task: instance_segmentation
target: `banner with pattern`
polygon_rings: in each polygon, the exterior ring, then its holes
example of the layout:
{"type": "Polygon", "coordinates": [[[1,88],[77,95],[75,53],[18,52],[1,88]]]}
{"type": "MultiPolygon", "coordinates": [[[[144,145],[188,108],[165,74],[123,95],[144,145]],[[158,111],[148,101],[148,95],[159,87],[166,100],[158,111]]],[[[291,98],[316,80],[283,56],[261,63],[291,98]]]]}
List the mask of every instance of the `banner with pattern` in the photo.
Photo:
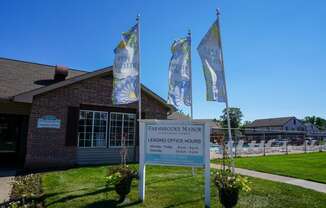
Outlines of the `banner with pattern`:
{"type": "Polygon", "coordinates": [[[122,39],[114,51],[115,55],[114,63],[113,68],[113,87],[112,100],[113,104],[126,104],[138,101],[139,95],[139,67],[138,34],[138,26],[136,23],[129,31],[122,34],[122,39]]]}
{"type": "Polygon", "coordinates": [[[204,74],[206,82],[206,96],[208,101],[226,102],[225,79],[224,80],[223,63],[221,49],[220,31],[217,20],[211,27],[204,37],[201,41],[197,49],[202,62],[204,74]]]}
{"type": "Polygon", "coordinates": [[[191,45],[190,38],[182,38],[173,42],[171,49],[172,55],[169,66],[169,86],[168,99],[168,103],[173,105],[177,107],[183,104],[187,106],[191,106],[192,99],[191,98],[191,80],[190,53],[190,49],[191,45]]]}

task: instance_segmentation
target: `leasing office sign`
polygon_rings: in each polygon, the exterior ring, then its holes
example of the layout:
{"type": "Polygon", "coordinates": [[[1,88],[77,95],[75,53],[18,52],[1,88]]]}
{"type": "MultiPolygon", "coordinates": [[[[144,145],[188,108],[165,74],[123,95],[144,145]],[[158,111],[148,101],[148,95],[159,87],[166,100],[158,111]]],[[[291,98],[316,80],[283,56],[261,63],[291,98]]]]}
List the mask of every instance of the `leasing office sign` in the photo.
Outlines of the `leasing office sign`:
{"type": "Polygon", "coordinates": [[[155,124],[145,124],[145,163],[150,164],[172,165],[183,166],[189,166],[193,167],[195,166],[204,167],[204,125],[198,124],[170,124],[162,123],[164,124],[157,123],[155,124]]]}
{"type": "Polygon", "coordinates": [[[199,121],[184,121],[162,120],[142,120],[140,122],[140,134],[139,149],[140,153],[139,164],[139,197],[143,202],[145,199],[145,191],[146,165],[149,164],[157,165],[180,166],[201,167],[205,169],[204,176],[205,174],[205,203],[206,207],[210,207],[210,158],[209,151],[210,129],[207,123],[199,121]]]}

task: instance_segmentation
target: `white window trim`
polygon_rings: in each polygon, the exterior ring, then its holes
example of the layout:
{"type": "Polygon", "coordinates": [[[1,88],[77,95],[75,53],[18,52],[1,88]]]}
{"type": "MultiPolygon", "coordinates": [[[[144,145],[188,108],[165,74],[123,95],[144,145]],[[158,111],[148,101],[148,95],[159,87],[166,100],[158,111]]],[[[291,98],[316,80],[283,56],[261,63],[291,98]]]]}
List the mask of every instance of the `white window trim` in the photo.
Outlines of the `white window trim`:
{"type": "MultiPolygon", "coordinates": [[[[121,129],[122,127],[122,132],[121,137],[123,136],[124,126],[124,115],[133,115],[137,116],[136,113],[132,113],[116,112],[111,112],[109,113],[110,117],[109,121],[109,126],[108,147],[113,149],[117,148],[121,148],[124,146],[118,146],[116,145],[112,146],[110,140],[111,142],[111,113],[118,114],[122,115],[122,124],[121,129]]],[[[134,127],[134,136],[133,145],[126,145],[126,148],[134,148],[136,144],[136,129],[137,121],[136,123],[136,118],[135,116],[134,127]]],[[[121,140],[122,142],[122,137],[121,140]]]]}
{"type": "Polygon", "coordinates": [[[108,141],[107,137],[108,133],[108,125],[109,117],[108,119],[109,113],[105,111],[86,110],[85,110],[80,110],[79,115],[80,118],[80,112],[84,112],[86,113],[91,112],[93,113],[92,122],[92,131],[91,146],[82,146],[84,147],[79,146],[80,139],[79,136],[79,126],[78,129],[78,148],[85,149],[102,149],[107,148],[108,141]],[[105,128],[106,128],[105,133],[106,133],[105,138],[105,144],[102,146],[95,146],[93,145],[94,133],[94,126],[95,114],[96,112],[101,113],[106,113],[107,115],[106,123],[105,128]]]}

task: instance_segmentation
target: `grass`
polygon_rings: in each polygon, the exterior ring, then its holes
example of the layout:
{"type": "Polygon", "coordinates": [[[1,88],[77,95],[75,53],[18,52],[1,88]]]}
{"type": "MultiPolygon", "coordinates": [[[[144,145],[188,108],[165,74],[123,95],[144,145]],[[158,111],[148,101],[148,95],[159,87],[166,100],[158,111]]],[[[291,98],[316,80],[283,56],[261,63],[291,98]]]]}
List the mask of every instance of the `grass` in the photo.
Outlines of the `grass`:
{"type": "MultiPolygon", "coordinates": [[[[50,208],[85,208],[130,207],[163,208],[169,208],[176,207],[193,208],[204,207],[204,200],[203,196],[204,184],[203,170],[197,170],[196,176],[192,177],[190,168],[148,166],[146,172],[147,176],[146,181],[146,198],[145,203],[138,202],[138,194],[137,181],[133,182],[132,192],[128,195],[129,203],[122,206],[116,206],[115,201],[118,197],[113,190],[105,190],[104,185],[104,178],[107,169],[106,165],[105,166],[89,167],[76,168],[64,171],[49,172],[42,175],[42,181],[45,198],[45,205],[50,208]]],[[[256,208],[260,207],[269,208],[279,208],[284,207],[291,208],[318,207],[323,208],[326,203],[326,194],[316,192],[290,185],[278,183],[253,178],[249,178],[252,183],[252,192],[248,193],[241,193],[239,204],[237,207],[246,208],[256,208]]],[[[216,191],[212,182],[211,189],[211,193],[212,207],[222,207],[217,205],[216,191]]],[[[131,166],[137,168],[136,164],[131,166]]]]}
{"type": "Polygon", "coordinates": [[[326,183],[326,152],[319,152],[317,153],[296,154],[267,156],[249,157],[237,158],[235,163],[238,168],[243,168],[269,173],[293,177],[322,183],[326,183]]]}

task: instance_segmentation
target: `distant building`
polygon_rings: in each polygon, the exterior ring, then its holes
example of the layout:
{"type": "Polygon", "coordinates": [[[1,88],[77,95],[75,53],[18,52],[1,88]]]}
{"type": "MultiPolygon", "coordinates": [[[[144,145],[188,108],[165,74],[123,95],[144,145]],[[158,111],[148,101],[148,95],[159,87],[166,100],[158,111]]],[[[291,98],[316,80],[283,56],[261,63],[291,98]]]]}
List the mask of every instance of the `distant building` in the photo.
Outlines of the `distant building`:
{"type": "Polygon", "coordinates": [[[326,138],[326,131],[322,131],[315,125],[310,123],[306,123],[304,124],[305,126],[306,136],[310,138],[320,138],[318,137],[326,138]]]}
{"type": "MultiPolygon", "coordinates": [[[[221,127],[216,119],[193,119],[196,121],[204,122],[208,124],[208,125],[211,129],[210,137],[210,141],[213,143],[219,143],[223,138],[223,130],[222,132],[221,127]]],[[[168,115],[167,119],[172,120],[191,120],[191,117],[181,112],[173,112],[172,114],[168,115]]]]}
{"type": "Polygon", "coordinates": [[[307,133],[311,134],[320,133],[320,132],[319,128],[315,125],[311,123],[305,123],[304,126],[305,124],[305,129],[307,133]]]}
{"type": "Polygon", "coordinates": [[[185,114],[181,112],[175,111],[177,112],[174,112],[167,116],[167,119],[170,120],[191,120],[191,117],[190,116],[185,114]]]}
{"type": "Polygon", "coordinates": [[[245,126],[244,135],[253,139],[261,139],[265,137],[265,139],[295,139],[293,140],[299,139],[303,140],[306,137],[318,138],[319,137],[326,137],[326,134],[319,131],[319,129],[314,125],[309,123],[305,123],[301,120],[300,120],[295,117],[279,117],[281,118],[276,118],[258,119],[249,124],[245,126]]]}
{"type": "Polygon", "coordinates": [[[281,118],[277,118],[259,119],[254,121],[250,124],[249,124],[245,127],[251,129],[255,130],[259,130],[274,131],[272,130],[279,131],[305,131],[305,124],[300,120],[295,117],[279,117],[281,118]]]}

